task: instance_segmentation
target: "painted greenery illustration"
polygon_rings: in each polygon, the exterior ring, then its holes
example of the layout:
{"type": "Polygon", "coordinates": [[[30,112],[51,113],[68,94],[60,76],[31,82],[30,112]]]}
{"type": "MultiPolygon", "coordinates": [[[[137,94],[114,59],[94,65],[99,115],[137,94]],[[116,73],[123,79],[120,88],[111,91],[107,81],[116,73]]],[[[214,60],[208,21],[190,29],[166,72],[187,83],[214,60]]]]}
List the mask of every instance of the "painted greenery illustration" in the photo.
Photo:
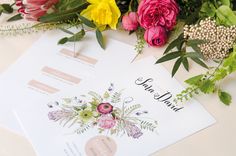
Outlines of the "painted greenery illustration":
{"type": "Polygon", "coordinates": [[[75,132],[78,134],[82,134],[91,128],[97,128],[99,133],[104,133],[114,135],[126,135],[133,138],[138,138],[143,135],[144,130],[148,131],[155,132],[157,126],[157,122],[149,118],[145,117],[148,113],[148,111],[143,111],[140,104],[132,104],[135,100],[131,97],[122,98],[122,90],[117,92],[114,88],[114,84],[111,83],[108,89],[104,93],[103,95],[100,95],[95,92],[91,91],[86,95],[81,95],[80,97],[64,98],[59,101],[47,104],[51,110],[48,114],[48,118],[53,121],[58,122],[64,126],[70,127],[75,126],[76,128],[75,132]]]}

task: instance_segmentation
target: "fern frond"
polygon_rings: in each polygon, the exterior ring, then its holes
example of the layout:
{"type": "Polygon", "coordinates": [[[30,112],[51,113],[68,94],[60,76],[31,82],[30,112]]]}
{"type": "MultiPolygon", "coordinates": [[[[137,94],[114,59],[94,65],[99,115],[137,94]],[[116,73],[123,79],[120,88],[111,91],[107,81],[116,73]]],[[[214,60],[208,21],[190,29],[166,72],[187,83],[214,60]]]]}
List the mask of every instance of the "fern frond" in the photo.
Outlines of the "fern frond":
{"type": "Polygon", "coordinates": [[[148,130],[154,132],[157,127],[157,125],[158,124],[152,123],[148,121],[139,120],[140,122],[140,128],[143,129],[148,130]]]}
{"type": "Polygon", "coordinates": [[[135,104],[137,105],[128,106],[130,107],[125,108],[124,112],[124,116],[126,116],[126,117],[130,115],[132,112],[142,107],[141,106],[140,104],[135,104]]]}
{"type": "Polygon", "coordinates": [[[83,134],[85,132],[92,127],[91,126],[90,124],[86,124],[88,125],[84,125],[79,128],[75,130],[75,133],[79,134],[83,134]]]}
{"type": "Polygon", "coordinates": [[[120,92],[116,92],[112,95],[111,100],[111,102],[114,103],[119,103],[120,102],[122,93],[120,92]]]}

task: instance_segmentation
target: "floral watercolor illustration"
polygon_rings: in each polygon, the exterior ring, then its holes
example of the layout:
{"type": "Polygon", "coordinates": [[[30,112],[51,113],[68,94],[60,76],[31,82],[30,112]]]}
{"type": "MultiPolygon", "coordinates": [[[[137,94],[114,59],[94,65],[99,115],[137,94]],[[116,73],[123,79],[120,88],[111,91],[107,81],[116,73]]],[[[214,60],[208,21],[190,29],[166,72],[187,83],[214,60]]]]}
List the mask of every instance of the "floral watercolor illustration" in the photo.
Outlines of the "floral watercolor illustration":
{"type": "Polygon", "coordinates": [[[144,131],[148,131],[155,132],[157,127],[157,121],[153,120],[149,118],[145,117],[149,112],[141,109],[141,104],[133,104],[135,100],[131,97],[122,98],[122,90],[117,92],[114,88],[114,84],[111,83],[108,89],[101,95],[95,92],[91,91],[86,95],[82,95],[78,97],[64,98],[59,101],[52,102],[48,104],[50,111],[48,114],[49,119],[55,122],[59,122],[62,126],[70,128],[74,125],[76,128],[74,133],[81,134],[85,132],[91,128],[97,128],[99,133],[104,133],[114,135],[126,135],[132,138],[138,138],[142,136],[144,131]]]}

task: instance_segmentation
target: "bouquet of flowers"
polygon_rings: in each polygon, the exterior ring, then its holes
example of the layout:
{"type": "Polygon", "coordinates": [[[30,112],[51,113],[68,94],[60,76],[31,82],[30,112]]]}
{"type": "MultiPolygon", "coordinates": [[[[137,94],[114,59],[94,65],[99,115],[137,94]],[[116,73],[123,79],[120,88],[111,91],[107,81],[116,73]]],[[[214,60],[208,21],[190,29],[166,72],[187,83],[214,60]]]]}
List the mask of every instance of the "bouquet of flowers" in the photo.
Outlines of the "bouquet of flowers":
{"type": "Polygon", "coordinates": [[[30,33],[54,29],[59,29],[71,35],[70,37],[65,37],[59,40],[57,44],[65,44],[68,42],[76,42],[82,40],[87,31],[95,31],[98,42],[102,48],[105,48],[102,32],[109,29],[115,30],[121,28],[130,33],[128,34],[136,33],[137,37],[137,43],[135,49],[139,55],[147,43],[150,46],[159,47],[168,44],[162,58],[158,59],[156,63],[160,63],[171,60],[177,59],[173,66],[172,75],[173,77],[181,65],[188,71],[189,69],[189,59],[209,70],[204,74],[195,76],[185,81],[189,86],[176,96],[176,102],[182,102],[191,98],[196,94],[203,93],[205,94],[218,93],[219,98],[224,104],[229,105],[233,99],[230,94],[222,90],[220,83],[227,76],[236,71],[236,0],[16,0],[9,4],[0,4],[0,15],[14,13],[15,9],[17,14],[8,19],[9,22],[17,20],[24,19],[38,22],[15,25],[6,25],[0,26],[0,35],[14,35],[30,33]],[[217,63],[216,67],[207,67],[207,61],[213,61],[217,63]],[[75,33],[70,31],[71,26],[79,30],[75,33]]]}

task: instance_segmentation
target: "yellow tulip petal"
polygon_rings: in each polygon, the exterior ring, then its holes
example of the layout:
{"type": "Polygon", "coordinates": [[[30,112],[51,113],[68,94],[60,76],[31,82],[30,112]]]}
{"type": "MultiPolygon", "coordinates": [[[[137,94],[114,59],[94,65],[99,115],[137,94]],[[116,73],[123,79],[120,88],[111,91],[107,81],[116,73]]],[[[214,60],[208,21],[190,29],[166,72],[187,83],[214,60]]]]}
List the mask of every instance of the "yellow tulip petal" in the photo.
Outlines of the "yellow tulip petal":
{"type": "Polygon", "coordinates": [[[86,9],[81,12],[81,15],[89,19],[91,19],[91,11],[95,9],[93,8],[97,6],[91,5],[89,5],[86,9]]]}
{"type": "Polygon", "coordinates": [[[92,4],[97,4],[101,2],[101,0],[88,0],[86,1],[92,4]]]}
{"type": "Polygon", "coordinates": [[[113,13],[117,14],[118,18],[121,16],[121,13],[118,7],[119,6],[117,6],[115,1],[111,0],[113,2],[110,2],[110,6],[113,13]]]}
{"type": "Polygon", "coordinates": [[[111,9],[113,13],[112,16],[112,21],[109,25],[112,29],[116,29],[116,28],[118,21],[119,18],[121,14],[117,6],[117,10],[116,7],[111,6],[111,9]]]}
{"type": "Polygon", "coordinates": [[[81,16],[82,15],[91,20],[98,26],[100,30],[104,30],[108,24],[112,29],[116,29],[116,26],[118,22],[118,20],[121,14],[119,9],[116,4],[115,0],[88,0],[89,3],[92,3],[86,9],[81,12],[81,16]]]}

